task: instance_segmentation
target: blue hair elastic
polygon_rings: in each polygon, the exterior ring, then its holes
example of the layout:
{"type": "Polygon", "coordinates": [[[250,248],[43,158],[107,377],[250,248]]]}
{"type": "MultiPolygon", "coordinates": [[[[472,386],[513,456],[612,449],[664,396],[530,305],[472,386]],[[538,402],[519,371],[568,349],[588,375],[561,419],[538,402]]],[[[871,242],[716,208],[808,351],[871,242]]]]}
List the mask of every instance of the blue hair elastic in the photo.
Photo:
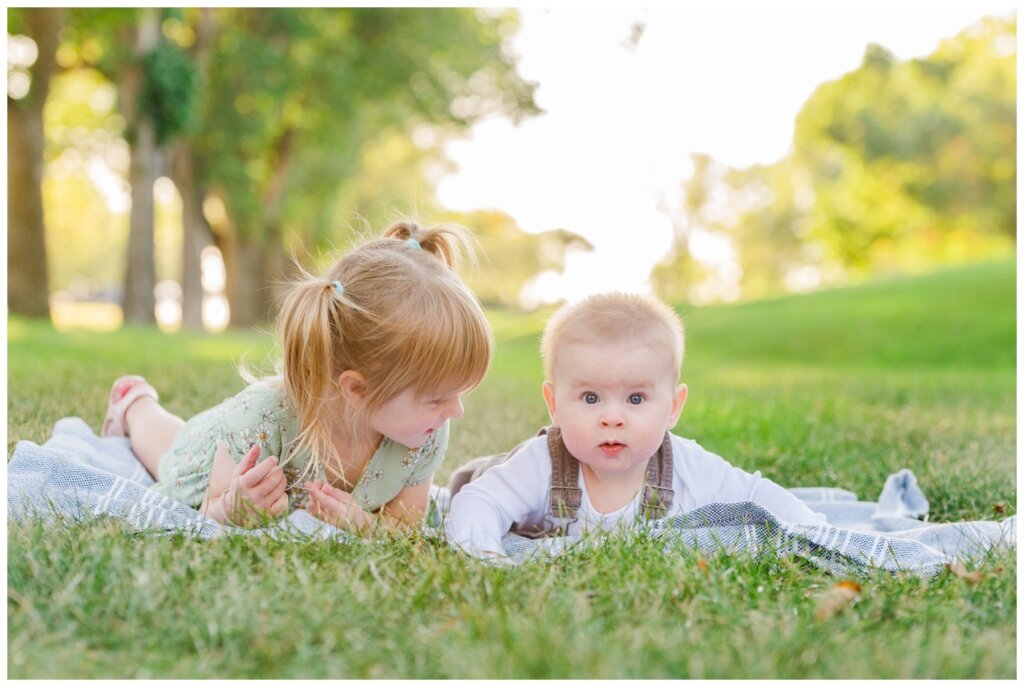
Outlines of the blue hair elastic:
{"type": "Polygon", "coordinates": [[[406,246],[416,249],[420,249],[421,247],[420,243],[414,238],[410,237],[404,242],[406,246]]]}
{"type": "Polygon", "coordinates": [[[344,295],[344,286],[339,280],[335,280],[330,283],[334,286],[335,291],[339,295],[344,295]]]}

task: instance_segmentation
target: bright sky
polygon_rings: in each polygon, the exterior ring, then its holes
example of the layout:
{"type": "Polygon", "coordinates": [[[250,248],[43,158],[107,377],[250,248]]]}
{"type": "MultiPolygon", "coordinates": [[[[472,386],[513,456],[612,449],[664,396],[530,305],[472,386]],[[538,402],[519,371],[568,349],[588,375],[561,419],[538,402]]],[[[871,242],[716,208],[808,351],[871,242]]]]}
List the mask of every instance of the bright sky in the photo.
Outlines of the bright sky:
{"type": "Polygon", "coordinates": [[[869,42],[879,43],[902,59],[927,55],[943,40],[988,14],[1006,16],[1016,3],[962,7],[840,8],[775,8],[521,9],[521,29],[513,43],[523,77],[539,83],[535,99],[547,113],[514,126],[506,120],[491,119],[477,125],[467,138],[449,143],[446,151],[459,170],[440,181],[440,202],[453,209],[497,208],[509,213],[526,232],[564,228],[590,239],[596,251],[569,256],[564,275],[545,274],[533,291],[539,299],[574,298],[609,289],[645,291],[651,267],[670,248],[671,224],[662,207],[678,207],[692,152],[703,152],[732,167],[774,162],[790,148],[796,114],[817,86],[857,67],[869,42]],[[646,26],[635,48],[627,45],[632,26],[639,21],[646,26]]]}

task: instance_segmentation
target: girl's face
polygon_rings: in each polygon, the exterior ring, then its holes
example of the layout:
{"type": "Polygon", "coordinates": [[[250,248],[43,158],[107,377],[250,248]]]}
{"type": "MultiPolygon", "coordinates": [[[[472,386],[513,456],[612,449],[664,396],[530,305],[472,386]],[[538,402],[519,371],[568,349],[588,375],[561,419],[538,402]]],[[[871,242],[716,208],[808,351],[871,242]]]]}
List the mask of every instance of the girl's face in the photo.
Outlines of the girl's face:
{"type": "Polygon", "coordinates": [[[461,400],[461,391],[450,390],[419,396],[411,386],[385,403],[370,415],[370,425],[373,430],[409,448],[418,448],[423,445],[431,434],[441,428],[449,419],[462,417],[464,410],[461,400]]]}

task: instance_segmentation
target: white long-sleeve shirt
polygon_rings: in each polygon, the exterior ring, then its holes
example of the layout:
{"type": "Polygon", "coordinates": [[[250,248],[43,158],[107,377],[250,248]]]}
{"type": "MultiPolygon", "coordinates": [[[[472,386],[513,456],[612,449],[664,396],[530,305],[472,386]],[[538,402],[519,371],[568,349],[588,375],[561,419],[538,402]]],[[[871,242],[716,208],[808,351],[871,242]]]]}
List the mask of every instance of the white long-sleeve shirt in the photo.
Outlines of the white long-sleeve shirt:
{"type": "MultiPolygon", "coordinates": [[[[502,538],[515,525],[519,529],[540,528],[548,511],[551,481],[551,464],[546,436],[539,436],[531,440],[505,463],[493,467],[461,489],[453,499],[444,525],[448,539],[471,554],[479,555],[489,551],[503,553],[502,538]]],[[[732,466],[719,456],[704,449],[694,441],[671,435],[673,455],[673,502],[668,516],[684,513],[707,504],[754,501],[783,521],[804,524],[825,524],[825,517],[812,511],[790,492],[756,472],[752,474],[732,466]]],[[[582,493],[576,521],[568,525],[567,534],[576,535],[590,529],[613,529],[621,522],[630,523],[635,521],[642,496],[642,490],[626,505],[612,513],[600,513],[591,505],[581,470],[578,482],[582,493]]]]}

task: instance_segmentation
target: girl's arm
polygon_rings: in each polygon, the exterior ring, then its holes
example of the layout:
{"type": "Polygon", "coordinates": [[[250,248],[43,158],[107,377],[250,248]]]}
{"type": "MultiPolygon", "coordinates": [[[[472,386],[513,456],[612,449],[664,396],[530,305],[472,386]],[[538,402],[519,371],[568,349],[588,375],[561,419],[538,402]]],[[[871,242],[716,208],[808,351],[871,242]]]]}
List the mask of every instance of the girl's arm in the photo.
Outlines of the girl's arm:
{"type": "Polygon", "coordinates": [[[351,495],[336,488],[327,489],[322,481],[308,482],[304,485],[310,497],[309,513],[334,526],[366,537],[380,527],[393,531],[422,526],[429,502],[429,494],[433,476],[443,459],[447,447],[450,425],[447,421],[434,437],[429,454],[420,457],[416,466],[406,479],[416,484],[405,487],[393,498],[381,507],[376,515],[366,513],[351,495]]]}
{"type": "Polygon", "coordinates": [[[432,483],[432,478],[428,478],[424,482],[404,488],[398,495],[384,506],[381,511],[385,519],[395,526],[401,528],[422,525],[427,512],[430,488],[432,483]]]}
{"type": "Polygon", "coordinates": [[[223,524],[228,524],[220,503],[221,497],[228,488],[235,469],[235,464],[230,458],[228,445],[220,443],[215,453],[211,475],[207,490],[199,510],[206,515],[223,524]]]}
{"type": "Polygon", "coordinates": [[[309,493],[310,499],[309,510],[311,514],[333,526],[361,536],[368,536],[380,528],[391,531],[408,529],[422,525],[428,502],[431,480],[403,489],[396,497],[382,507],[378,516],[363,510],[351,494],[321,481],[307,482],[305,486],[309,493]]]}
{"type": "Polygon", "coordinates": [[[200,511],[220,523],[252,527],[264,524],[271,518],[281,515],[287,510],[288,498],[285,492],[286,478],[276,456],[272,456],[257,464],[261,448],[255,444],[236,466],[232,461],[226,444],[220,444],[215,454],[211,478],[200,511]]]}

